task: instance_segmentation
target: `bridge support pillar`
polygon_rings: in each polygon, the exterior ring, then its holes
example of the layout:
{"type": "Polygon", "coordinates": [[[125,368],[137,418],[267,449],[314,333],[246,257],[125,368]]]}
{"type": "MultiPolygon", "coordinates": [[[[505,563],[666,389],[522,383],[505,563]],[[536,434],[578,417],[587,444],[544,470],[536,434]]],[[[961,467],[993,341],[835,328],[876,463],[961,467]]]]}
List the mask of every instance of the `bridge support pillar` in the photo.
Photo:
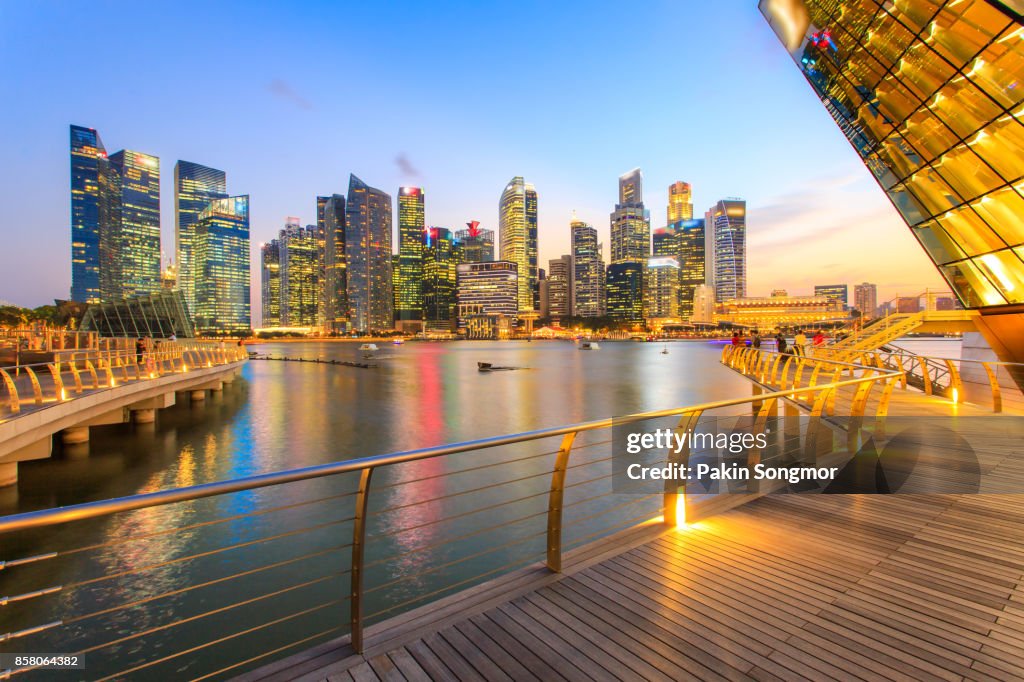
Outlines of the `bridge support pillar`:
{"type": "Polygon", "coordinates": [[[219,392],[223,391],[224,382],[216,382],[210,386],[210,390],[215,392],[219,392]]]}
{"type": "Polygon", "coordinates": [[[156,410],[153,408],[144,408],[142,409],[136,409],[131,411],[131,417],[132,423],[137,425],[142,424],[151,424],[155,422],[156,410]]]}
{"type": "Polygon", "coordinates": [[[0,463],[0,487],[11,486],[16,484],[18,479],[18,466],[17,462],[8,462],[4,463],[0,463]]]}
{"type": "Polygon", "coordinates": [[[206,393],[205,389],[200,389],[198,390],[193,390],[189,392],[191,402],[194,403],[204,402],[206,399],[206,393]]]}

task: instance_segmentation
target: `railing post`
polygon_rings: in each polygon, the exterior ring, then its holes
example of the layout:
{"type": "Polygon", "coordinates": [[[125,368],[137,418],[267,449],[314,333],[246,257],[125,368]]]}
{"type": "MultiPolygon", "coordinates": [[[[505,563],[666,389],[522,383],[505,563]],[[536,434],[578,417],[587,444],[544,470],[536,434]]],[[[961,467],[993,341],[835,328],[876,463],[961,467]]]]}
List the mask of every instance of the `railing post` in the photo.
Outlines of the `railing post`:
{"type": "Polygon", "coordinates": [[[9,409],[12,414],[16,414],[20,412],[20,404],[18,392],[14,382],[6,371],[0,368],[0,374],[6,386],[9,396],[9,409]]]}
{"type": "MultiPolygon", "coordinates": [[[[679,491],[679,485],[672,480],[667,478],[665,482],[663,501],[664,510],[663,514],[665,526],[676,527],[679,523],[678,513],[679,491]]],[[[675,430],[675,434],[683,434],[691,432],[696,426],[703,412],[702,408],[694,411],[686,412],[682,414],[675,430]]],[[[684,442],[683,449],[677,454],[681,457],[678,463],[685,466],[689,464],[690,445],[688,439],[684,442]]]]}
{"type": "Polygon", "coordinates": [[[368,467],[362,470],[355,506],[355,511],[351,555],[350,636],[353,649],[358,653],[363,653],[363,570],[367,520],[369,490],[373,471],[373,467],[368,467]]]}
{"type": "Polygon", "coordinates": [[[945,363],[948,369],[950,377],[950,386],[952,393],[952,400],[957,403],[963,400],[963,386],[960,374],[955,365],[955,361],[951,359],[946,359],[945,363]]]}
{"type": "Polygon", "coordinates": [[[987,373],[991,388],[993,405],[993,412],[998,413],[1002,411],[1002,406],[1001,393],[997,375],[988,362],[981,362],[982,365],[987,373]]]}
{"type": "Polygon", "coordinates": [[[25,370],[29,377],[31,382],[34,394],[35,404],[38,405],[43,405],[43,399],[41,387],[36,374],[30,366],[25,366],[25,370]]]}
{"type": "Polygon", "coordinates": [[[547,528],[547,568],[553,572],[560,573],[562,569],[562,519],[564,492],[566,472],[572,446],[577,433],[571,432],[563,437],[554,465],[549,500],[547,528]]]}

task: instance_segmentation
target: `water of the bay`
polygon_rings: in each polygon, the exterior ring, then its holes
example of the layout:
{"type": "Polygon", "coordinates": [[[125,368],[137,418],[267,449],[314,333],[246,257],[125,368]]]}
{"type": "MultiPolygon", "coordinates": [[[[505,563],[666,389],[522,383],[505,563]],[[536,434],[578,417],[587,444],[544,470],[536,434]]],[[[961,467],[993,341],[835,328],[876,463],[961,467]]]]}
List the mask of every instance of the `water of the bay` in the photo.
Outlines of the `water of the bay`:
{"type": "MultiPolygon", "coordinates": [[[[125,426],[94,429],[88,457],[57,457],[23,464],[16,496],[8,490],[0,513],[47,508],[628,414],[751,395],[747,381],[719,364],[721,344],[702,342],[602,342],[599,350],[585,352],[572,342],[473,342],[384,344],[368,359],[354,342],[264,343],[248,349],[273,357],[367,362],[372,368],[261,360],[248,362],[239,380],[201,405],[181,404],[161,412],[155,430],[125,426]],[[523,369],[480,373],[476,362],[523,369]]],[[[60,556],[6,572],[0,590],[10,595],[62,584],[62,591],[9,609],[7,631],[61,619],[66,623],[31,637],[32,651],[87,651],[88,679],[105,675],[195,677],[248,660],[222,677],[344,633],[348,620],[347,585],[355,482],[350,474],[145,510],[23,534],[0,559],[59,550],[60,556]],[[165,658],[159,665],[132,670],[132,663],[165,658]],[[295,643],[272,656],[258,656],[295,643]]],[[[377,621],[506,571],[542,559],[552,457],[522,458],[557,450],[558,439],[384,468],[374,475],[366,575],[367,614],[377,621]]],[[[566,544],[579,544],[639,518],[657,516],[659,500],[616,500],[607,495],[607,461],[569,471],[566,518],[566,544]],[[599,514],[603,506],[623,505],[610,514],[599,514]]],[[[578,440],[573,462],[606,460],[610,451],[606,433],[578,440]]]]}

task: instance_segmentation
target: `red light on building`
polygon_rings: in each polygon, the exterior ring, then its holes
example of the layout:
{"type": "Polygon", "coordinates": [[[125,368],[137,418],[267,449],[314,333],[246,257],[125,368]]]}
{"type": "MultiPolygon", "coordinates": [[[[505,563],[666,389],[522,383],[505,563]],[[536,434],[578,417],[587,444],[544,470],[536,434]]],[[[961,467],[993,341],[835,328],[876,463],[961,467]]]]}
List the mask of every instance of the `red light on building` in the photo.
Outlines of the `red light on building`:
{"type": "Polygon", "coordinates": [[[480,222],[474,220],[466,223],[469,229],[469,235],[472,237],[477,237],[479,234],[479,226],[480,222]]]}

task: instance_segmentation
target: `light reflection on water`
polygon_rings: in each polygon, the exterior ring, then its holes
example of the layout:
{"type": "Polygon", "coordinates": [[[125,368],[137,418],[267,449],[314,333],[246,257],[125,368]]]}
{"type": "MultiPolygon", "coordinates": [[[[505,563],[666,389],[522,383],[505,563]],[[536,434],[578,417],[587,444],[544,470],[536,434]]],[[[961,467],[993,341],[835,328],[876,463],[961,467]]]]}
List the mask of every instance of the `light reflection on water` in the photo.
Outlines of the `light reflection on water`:
{"type": "MultiPolygon", "coordinates": [[[[77,503],[614,416],[750,395],[746,381],[718,364],[719,344],[671,343],[665,356],[661,344],[603,343],[599,352],[583,352],[565,341],[382,345],[373,369],[291,362],[253,361],[244,368],[243,379],[196,407],[185,404],[160,412],[158,428],[135,432],[129,426],[94,430],[89,458],[40,460],[22,465],[17,500],[8,499],[2,513],[77,503]],[[479,374],[477,361],[529,369],[479,374]]],[[[124,643],[90,653],[88,677],[110,674],[223,637],[226,641],[127,676],[194,676],[307,637],[304,647],[344,631],[324,632],[347,622],[347,573],[355,475],[345,475],[127,513],[18,536],[0,559],[117,542],[115,546],[81,551],[3,575],[0,593],[15,594],[49,585],[66,585],[61,594],[14,607],[4,632],[70,615],[99,614],[33,637],[33,651],[67,651],[126,637],[124,643]],[[277,619],[279,624],[239,637],[230,634],[277,619]],[[233,579],[234,575],[265,566],[272,567],[233,579]]],[[[379,619],[420,604],[422,599],[543,558],[549,473],[558,439],[397,465],[374,473],[367,557],[367,614],[379,619]],[[478,467],[542,453],[546,456],[485,468],[478,467]],[[491,488],[497,477],[513,483],[491,488]]],[[[609,462],[572,469],[568,482],[598,479],[567,492],[567,545],[636,514],[656,514],[657,504],[632,502],[615,516],[590,518],[601,506],[622,502],[612,497],[579,502],[607,490],[609,462]]],[[[363,360],[356,343],[278,343],[249,347],[257,352],[315,359],[363,360]]],[[[573,465],[608,457],[608,445],[585,446],[611,437],[604,431],[577,439],[573,465]]]]}

